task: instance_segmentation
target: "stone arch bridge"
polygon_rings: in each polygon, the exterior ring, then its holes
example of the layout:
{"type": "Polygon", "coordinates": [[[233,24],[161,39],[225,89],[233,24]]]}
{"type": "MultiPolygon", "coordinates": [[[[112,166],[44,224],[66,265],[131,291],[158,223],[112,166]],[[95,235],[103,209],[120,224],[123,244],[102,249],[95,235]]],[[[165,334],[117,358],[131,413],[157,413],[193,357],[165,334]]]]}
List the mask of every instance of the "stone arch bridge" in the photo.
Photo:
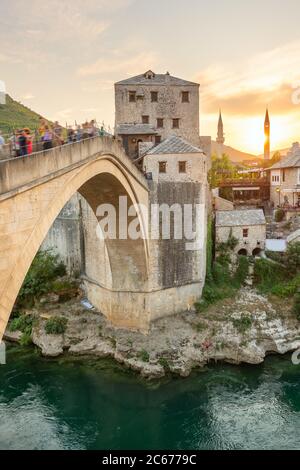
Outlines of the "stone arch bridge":
{"type": "MultiPolygon", "coordinates": [[[[35,256],[54,221],[64,206],[77,191],[82,195],[95,214],[100,203],[111,203],[118,210],[119,196],[127,196],[130,204],[149,205],[149,192],[146,180],[129,158],[117,141],[108,137],[98,137],[23,157],[0,161],[0,341],[4,333],[12,309],[27,272],[35,256]]],[[[175,313],[188,307],[199,295],[199,283],[187,282],[178,291],[178,286],[159,286],[156,260],[149,256],[151,249],[147,238],[138,240],[105,240],[112,276],[112,284],[109,288],[99,285],[96,306],[114,325],[147,332],[151,320],[167,314],[175,313]]],[[[140,212],[139,221],[142,229],[146,234],[148,224],[140,212]]]]}

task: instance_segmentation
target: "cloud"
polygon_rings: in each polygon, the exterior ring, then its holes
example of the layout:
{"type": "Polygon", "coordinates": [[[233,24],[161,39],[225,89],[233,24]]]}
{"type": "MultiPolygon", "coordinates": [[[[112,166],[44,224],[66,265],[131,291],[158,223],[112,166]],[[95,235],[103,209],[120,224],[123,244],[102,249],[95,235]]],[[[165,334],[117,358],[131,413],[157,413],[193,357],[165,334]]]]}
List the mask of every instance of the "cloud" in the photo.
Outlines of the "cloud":
{"type": "Polygon", "coordinates": [[[31,93],[29,92],[22,96],[22,100],[31,100],[35,98],[35,96],[31,93]]]}
{"type": "Polygon", "coordinates": [[[88,65],[83,66],[78,69],[79,76],[84,77],[115,74],[114,75],[118,74],[123,77],[138,74],[144,70],[156,67],[159,61],[157,55],[151,52],[141,52],[137,54],[132,52],[130,57],[127,56],[127,52],[125,53],[118,51],[108,58],[103,57],[88,65]]]}
{"type": "Polygon", "coordinates": [[[212,113],[217,111],[220,106],[229,114],[250,115],[256,115],[261,112],[261,108],[270,105],[275,113],[293,112],[292,96],[294,83],[300,78],[300,41],[296,41],[251,57],[239,63],[227,63],[208,68],[196,76],[202,86],[202,99],[204,112],[212,113]]]}

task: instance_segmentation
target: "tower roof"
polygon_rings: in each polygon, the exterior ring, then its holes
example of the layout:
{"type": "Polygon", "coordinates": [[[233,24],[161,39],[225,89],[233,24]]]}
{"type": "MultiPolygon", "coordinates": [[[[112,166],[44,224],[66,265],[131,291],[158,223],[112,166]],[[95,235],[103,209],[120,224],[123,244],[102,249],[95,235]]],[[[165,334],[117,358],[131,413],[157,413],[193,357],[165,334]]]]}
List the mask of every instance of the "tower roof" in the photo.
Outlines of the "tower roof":
{"type": "Polygon", "coordinates": [[[199,86],[199,84],[194,82],[189,81],[179,78],[172,76],[168,72],[165,74],[156,74],[150,70],[142,74],[117,82],[116,85],[166,85],[171,84],[169,85],[186,86],[199,86]]]}
{"type": "Polygon", "coordinates": [[[172,135],[156,146],[151,148],[147,153],[148,155],[167,154],[174,154],[195,153],[203,153],[203,150],[191,144],[182,138],[176,135],[172,135]]]}
{"type": "Polygon", "coordinates": [[[265,120],[265,124],[270,124],[270,122],[268,108],[266,110],[265,120]]]}

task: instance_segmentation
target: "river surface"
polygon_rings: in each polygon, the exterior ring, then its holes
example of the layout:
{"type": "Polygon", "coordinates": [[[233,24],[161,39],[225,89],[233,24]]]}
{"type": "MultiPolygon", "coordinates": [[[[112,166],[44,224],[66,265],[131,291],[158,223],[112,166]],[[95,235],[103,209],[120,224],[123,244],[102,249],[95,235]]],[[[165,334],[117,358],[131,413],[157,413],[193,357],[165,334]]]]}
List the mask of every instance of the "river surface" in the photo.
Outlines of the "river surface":
{"type": "Polygon", "coordinates": [[[146,382],[108,361],[76,360],[72,359],[48,360],[41,358],[36,351],[15,346],[8,349],[7,366],[0,366],[0,449],[173,449],[300,449],[300,366],[293,366],[289,357],[269,357],[262,366],[240,366],[218,365],[194,372],[188,379],[169,379],[159,382],[146,382]]]}

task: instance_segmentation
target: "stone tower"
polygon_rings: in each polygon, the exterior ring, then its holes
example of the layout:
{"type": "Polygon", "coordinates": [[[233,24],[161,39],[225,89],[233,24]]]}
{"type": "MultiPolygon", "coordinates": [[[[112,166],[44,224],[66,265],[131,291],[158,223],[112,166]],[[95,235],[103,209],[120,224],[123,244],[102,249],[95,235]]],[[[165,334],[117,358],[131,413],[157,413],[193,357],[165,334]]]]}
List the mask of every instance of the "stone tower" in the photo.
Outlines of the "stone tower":
{"type": "Polygon", "coordinates": [[[217,155],[220,159],[222,157],[223,151],[223,146],[225,141],[223,125],[221,110],[220,110],[219,114],[218,127],[217,140],[216,138],[217,146],[217,155]]]}
{"type": "Polygon", "coordinates": [[[268,109],[267,107],[264,125],[264,133],[265,137],[264,144],[264,160],[269,160],[270,158],[270,121],[269,116],[268,109]]]}
{"type": "Polygon", "coordinates": [[[150,70],[143,74],[123,80],[115,84],[115,134],[122,142],[127,154],[134,159],[138,157],[140,144],[145,143],[156,145],[172,135],[177,135],[198,148],[200,144],[199,131],[199,121],[200,117],[199,108],[199,84],[175,77],[169,74],[157,74],[150,70]]]}

